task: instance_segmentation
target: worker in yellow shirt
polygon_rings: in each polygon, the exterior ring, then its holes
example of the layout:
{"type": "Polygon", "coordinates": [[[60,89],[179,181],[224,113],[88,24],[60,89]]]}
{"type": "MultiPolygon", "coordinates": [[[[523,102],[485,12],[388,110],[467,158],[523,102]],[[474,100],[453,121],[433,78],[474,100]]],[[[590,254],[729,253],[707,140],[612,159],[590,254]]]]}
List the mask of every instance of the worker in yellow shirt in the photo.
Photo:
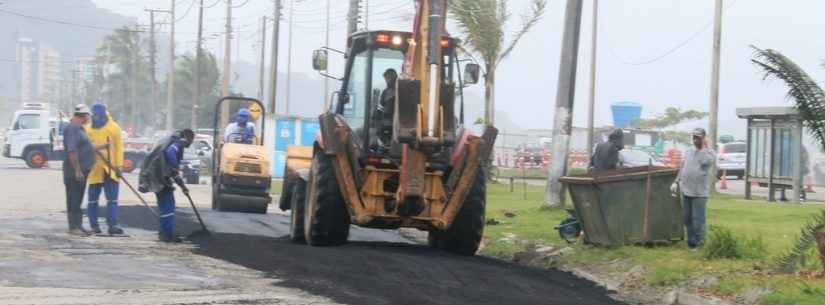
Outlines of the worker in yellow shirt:
{"type": "Polygon", "coordinates": [[[106,220],[109,235],[124,235],[123,231],[118,225],[118,210],[119,176],[124,158],[124,146],[121,128],[109,115],[104,104],[98,103],[92,106],[92,125],[86,127],[86,132],[94,145],[110,143],[109,148],[99,151],[95,158],[95,163],[87,178],[89,186],[88,195],[87,213],[92,231],[97,234],[101,233],[98,221],[98,201],[103,190],[107,201],[107,213],[106,220]],[[107,163],[111,164],[116,170],[111,169],[107,163]]]}

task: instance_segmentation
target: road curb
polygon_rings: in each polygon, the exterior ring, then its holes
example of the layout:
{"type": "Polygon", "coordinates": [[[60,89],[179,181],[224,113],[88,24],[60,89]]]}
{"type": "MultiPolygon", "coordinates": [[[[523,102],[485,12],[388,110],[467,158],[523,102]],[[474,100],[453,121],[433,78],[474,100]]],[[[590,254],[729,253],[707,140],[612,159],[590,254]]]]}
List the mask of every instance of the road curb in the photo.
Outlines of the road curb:
{"type": "Polygon", "coordinates": [[[616,281],[599,277],[581,269],[573,267],[574,268],[570,268],[562,266],[559,269],[566,272],[569,272],[578,277],[592,282],[599,286],[604,288],[610,293],[618,293],[618,291],[620,284],[616,281]]]}

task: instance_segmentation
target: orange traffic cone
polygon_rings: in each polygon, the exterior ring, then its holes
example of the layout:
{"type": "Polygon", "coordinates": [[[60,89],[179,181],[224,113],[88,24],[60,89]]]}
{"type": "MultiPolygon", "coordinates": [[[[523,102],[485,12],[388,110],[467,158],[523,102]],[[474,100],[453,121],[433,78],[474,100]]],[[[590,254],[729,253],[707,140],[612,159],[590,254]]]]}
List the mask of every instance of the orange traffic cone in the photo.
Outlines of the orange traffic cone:
{"type": "Polygon", "coordinates": [[[721,177],[719,190],[727,190],[727,179],[726,170],[723,170],[721,177]]]}

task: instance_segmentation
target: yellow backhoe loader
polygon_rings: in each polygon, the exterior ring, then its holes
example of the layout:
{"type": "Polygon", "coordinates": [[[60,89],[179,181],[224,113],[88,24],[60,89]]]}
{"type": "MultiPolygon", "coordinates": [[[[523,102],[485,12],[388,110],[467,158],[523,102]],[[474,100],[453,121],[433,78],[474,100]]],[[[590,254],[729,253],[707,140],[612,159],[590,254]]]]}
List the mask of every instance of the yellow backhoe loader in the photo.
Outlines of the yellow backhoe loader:
{"type": "MultiPolygon", "coordinates": [[[[478,64],[465,64],[463,79],[457,53],[460,41],[447,35],[445,30],[446,0],[418,0],[413,32],[383,31],[357,32],[348,38],[345,72],[332,106],[319,116],[320,130],[312,147],[294,147],[287,151],[286,177],[279,207],[292,210],[291,239],[315,246],[332,246],[346,243],[351,223],[362,227],[386,229],[410,227],[428,231],[430,244],[434,247],[465,255],[474,255],[481,241],[485,222],[486,181],[482,164],[489,158],[497,133],[495,127],[487,126],[481,136],[474,135],[464,126],[463,100],[456,114],[456,97],[466,85],[478,82],[479,68],[478,64]]],[[[316,70],[326,71],[327,53],[325,49],[315,51],[313,63],[316,70]]]]}

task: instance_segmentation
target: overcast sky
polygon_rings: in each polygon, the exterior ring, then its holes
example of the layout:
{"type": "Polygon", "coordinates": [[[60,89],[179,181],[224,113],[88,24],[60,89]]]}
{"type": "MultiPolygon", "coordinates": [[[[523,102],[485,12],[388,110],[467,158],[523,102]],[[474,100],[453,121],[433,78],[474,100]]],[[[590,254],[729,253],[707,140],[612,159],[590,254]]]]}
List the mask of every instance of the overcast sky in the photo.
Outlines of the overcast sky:
{"type": "MultiPolygon", "coordinates": [[[[612,124],[609,104],[619,101],[636,101],[644,106],[643,115],[654,115],[670,105],[686,109],[707,110],[709,106],[713,0],[602,0],[600,14],[596,125],[612,124]]],[[[736,107],[791,105],[785,98],[787,88],[779,81],[763,82],[761,72],[750,62],[753,52],[749,45],[780,50],[803,67],[816,79],[823,75],[821,64],[825,41],[820,31],[825,27],[821,12],[825,11],[825,2],[810,0],[725,0],[726,8],[723,29],[720,113],[720,134],[744,135],[744,121],[735,117],[736,107]]],[[[544,18],[499,68],[497,91],[498,118],[513,121],[525,128],[551,128],[559,61],[561,35],[565,0],[552,0],[544,18]]],[[[321,0],[296,1],[292,71],[312,74],[310,63],[311,51],[324,44],[325,1],[321,0]]],[[[244,5],[234,10],[234,27],[240,27],[241,60],[257,63],[256,42],[259,38],[260,19],[263,14],[272,15],[272,0],[234,0],[234,5],[244,5]]],[[[583,127],[586,123],[592,1],[585,0],[574,125],[583,127]]],[[[413,9],[413,0],[371,0],[369,28],[410,30],[409,17],[413,9]]],[[[148,23],[148,15],[143,8],[168,9],[172,0],[93,0],[100,6],[148,23]]],[[[177,24],[179,53],[193,50],[197,16],[197,6],[184,16],[193,0],[177,0],[178,18],[182,18],[177,24]]],[[[331,7],[331,47],[342,49],[345,41],[345,21],[347,1],[333,0],[331,7]]],[[[204,0],[206,6],[216,4],[207,10],[205,30],[209,36],[224,30],[225,0],[204,0]]],[[[286,70],[289,29],[285,21],[281,30],[281,69],[286,70]]],[[[513,16],[510,28],[514,29],[520,20],[517,16],[527,8],[528,0],[510,0],[513,16]]],[[[216,37],[207,41],[206,47],[220,56],[223,52],[218,47],[223,39],[216,37]]],[[[471,90],[483,97],[481,85],[471,90]]],[[[286,20],[290,11],[284,10],[286,20]]]]}

